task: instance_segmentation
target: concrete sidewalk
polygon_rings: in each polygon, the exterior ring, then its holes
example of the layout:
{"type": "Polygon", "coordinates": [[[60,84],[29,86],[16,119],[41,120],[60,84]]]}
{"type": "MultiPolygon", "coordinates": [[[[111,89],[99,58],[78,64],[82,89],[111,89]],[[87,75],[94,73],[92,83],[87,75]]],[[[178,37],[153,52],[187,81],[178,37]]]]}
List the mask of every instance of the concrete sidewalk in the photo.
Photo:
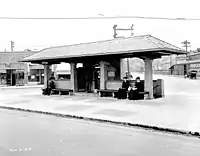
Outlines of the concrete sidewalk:
{"type": "MultiPolygon", "coordinates": [[[[36,88],[24,87],[17,87],[8,89],[0,88],[0,106],[25,109],[28,110],[48,112],[81,117],[105,120],[119,122],[124,122],[128,123],[155,126],[159,127],[176,129],[195,132],[200,132],[200,86],[200,81],[166,76],[160,75],[154,75],[154,80],[159,78],[164,79],[165,97],[161,99],[149,100],[134,101],[124,100],[119,100],[111,98],[90,97],[90,96],[85,97],[83,96],[45,96],[41,95],[41,86],[37,86],[36,88]]],[[[143,74],[136,73],[133,77],[139,76],[143,79],[143,74]]]]}
{"type": "Polygon", "coordinates": [[[36,88],[41,88],[45,85],[31,85],[17,86],[7,86],[3,85],[1,86],[0,84],[0,89],[23,89],[36,88]]]}
{"type": "Polygon", "coordinates": [[[196,132],[200,132],[200,104],[199,106],[200,97],[195,95],[190,95],[184,96],[183,94],[169,95],[162,99],[150,100],[133,101],[127,100],[119,100],[111,98],[90,97],[78,96],[42,96],[39,87],[35,91],[27,92],[23,92],[16,94],[9,94],[9,96],[4,96],[7,94],[1,92],[0,97],[0,106],[24,109],[28,110],[55,113],[74,116],[97,119],[113,121],[118,122],[124,122],[128,123],[155,126],[159,127],[176,129],[180,130],[196,132]]]}

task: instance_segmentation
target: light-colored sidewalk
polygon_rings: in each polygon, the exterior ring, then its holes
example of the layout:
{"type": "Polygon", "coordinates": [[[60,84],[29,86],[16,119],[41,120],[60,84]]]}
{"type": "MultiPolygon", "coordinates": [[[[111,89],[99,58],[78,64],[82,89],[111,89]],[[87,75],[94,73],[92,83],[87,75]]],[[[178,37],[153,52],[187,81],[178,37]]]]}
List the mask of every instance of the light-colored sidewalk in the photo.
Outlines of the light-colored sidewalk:
{"type": "Polygon", "coordinates": [[[31,85],[17,86],[8,86],[2,85],[1,87],[0,85],[0,89],[23,89],[36,88],[41,88],[45,85],[31,85]]]}
{"type": "MultiPolygon", "coordinates": [[[[161,99],[149,100],[134,101],[126,100],[119,100],[111,98],[90,97],[78,96],[45,96],[41,95],[41,86],[36,86],[39,88],[13,89],[6,89],[0,88],[0,106],[10,107],[17,108],[62,114],[83,117],[113,121],[124,122],[129,122],[127,123],[155,126],[159,127],[176,129],[195,132],[200,132],[200,86],[200,81],[186,79],[182,79],[173,77],[154,75],[154,79],[160,78],[164,79],[165,89],[165,97],[161,99]]],[[[136,73],[133,77],[138,76],[144,76],[136,73]]]]}
{"type": "Polygon", "coordinates": [[[195,95],[190,95],[186,96],[178,94],[176,95],[169,95],[163,99],[149,100],[134,101],[126,100],[119,100],[111,98],[90,97],[78,96],[43,96],[37,89],[34,93],[33,91],[19,94],[11,94],[8,96],[1,94],[0,99],[1,97],[0,106],[2,106],[25,109],[37,111],[57,113],[60,114],[71,115],[90,118],[107,120],[111,121],[126,122],[134,124],[138,124],[154,126],[166,128],[170,128],[188,131],[196,132],[200,132],[200,103],[199,105],[200,98],[195,95]]]}

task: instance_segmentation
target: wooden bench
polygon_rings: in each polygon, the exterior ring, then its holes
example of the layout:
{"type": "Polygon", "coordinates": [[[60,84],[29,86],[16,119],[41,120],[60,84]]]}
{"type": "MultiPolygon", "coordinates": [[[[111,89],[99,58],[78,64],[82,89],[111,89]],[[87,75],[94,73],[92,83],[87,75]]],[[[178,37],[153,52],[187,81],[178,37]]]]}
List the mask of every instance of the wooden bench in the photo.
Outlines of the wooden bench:
{"type": "Polygon", "coordinates": [[[42,92],[43,95],[47,95],[48,93],[48,92],[47,88],[41,88],[42,92]]]}
{"type": "MultiPolygon", "coordinates": [[[[105,82],[105,89],[102,89],[98,90],[100,98],[101,97],[112,95],[112,97],[116,97],[116,93],[117,93],[119,88],[121,87],[122,83],[122,81],[120,80],[115,80],[109,81],[109,80],[105,82]]],[[[159,85],[155,82],[157,82],[157,80],[153,80],[153,89],[155,94],[156,94],[156,90],[155,90],[159,85]]],[[[130,86],[134,87],[135,83],[135,80],[128,80],[130,84],[130,86]]],[[[139,94],[145,95],[150,93],[147,91],[143,91],[145,92],[139,92],[139,94]]],[[[141,80],[142,83],[144,83],[144,80],[141,80]]]]}
{"type": "MultiPolygon", "coordinates": [[[[74,90],[70,88],[72,88],[71,81],[69,80],[56,80],[54,81],[55,85],[55,89],[52,89],[50,93],[50,95],[56,95],[54,94],[63,95],[72,95],[74,91],[72,91],[74,90]]],[[[43,94],[46,95],[46,94],[43,93],[48,92],[47,91],[47,89],[43,88],[42,87],[43,94]]]]}
{"type": "Polygon", "coordinates": [[[110,80],[109,82],[109,80],[105,82],[105,88],[107,89],[102,89],[98,90],[99,95],[100,97],[109,96],[110,93],[112,96],[112,97],[116,97],[116,93],[117,93],[119,88],[121,87],[122,81],[120,80],[110,80]]]}
{"type": "Polygon", "coordinates": [[[72,95],[73,94],[73,90],[72,89],[68,89],[56,88],[57,89],[52,89],[50,95],[72,95]]]}

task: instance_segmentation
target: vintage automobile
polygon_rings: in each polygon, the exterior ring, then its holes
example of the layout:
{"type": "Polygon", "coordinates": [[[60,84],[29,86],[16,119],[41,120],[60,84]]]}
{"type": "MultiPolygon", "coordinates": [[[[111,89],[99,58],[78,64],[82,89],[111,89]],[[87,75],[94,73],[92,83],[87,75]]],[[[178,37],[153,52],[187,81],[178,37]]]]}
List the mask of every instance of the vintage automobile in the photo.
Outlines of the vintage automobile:
{"type": "Polygon", "coordinates": [[[189,77],[191,79],[196,79],[197,77],[197,71],[196,70],[192,70],[188,72],[188,76],[186,77],[189,77]]]}

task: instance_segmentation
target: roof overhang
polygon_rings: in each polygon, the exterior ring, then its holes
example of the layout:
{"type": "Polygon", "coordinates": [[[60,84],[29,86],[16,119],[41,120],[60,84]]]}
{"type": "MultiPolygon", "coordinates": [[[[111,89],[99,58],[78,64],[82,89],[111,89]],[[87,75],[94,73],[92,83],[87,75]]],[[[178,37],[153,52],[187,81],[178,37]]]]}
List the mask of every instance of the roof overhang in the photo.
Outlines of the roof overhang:
{"type": "Polygon", "coordinates": [[[34,59],[30,59],[26,58],[20,62],[26,62],[37,63],[42,64],[42,62],[65,62],[77,60],[83,60],[89,58],[93,58],[97,57],[100,58],[112,56],[113,58],[113,56],[121,58],[135,57],[150,56],[156,58],[161,58],[162,56],[166,56],[174,54],[178,55],[181,54],[186,54],[186,52],[184,51],[177,50],[166,48],[158,48],[154,49],[150,49],[136,50],[120,51],[116,51],[115,53],[109,53],[109,52],[105,54],[103,53],[101,53],[94,55],[89,54],[91,55],[84,54],[86,55],[80,55],[78,56],[76,55],[68,57],[64,56],[46,57],[34,59]]]}
{"type": "Polygon", "coordinates": [[[94,60],[103,59],[111,57],[111,58],[115,57],[120,58],[137,57],[142,58],[147,57],[151,57],[152,59],[159,58],[162,56],[170,55],[174,54],[178,55],[187,54],[184,50],[164,41],[150,35],[145,35],[141,36],[136,36],[125,38],[116,39],[108,40],[93,42],[70,45],[55,47],[47,48],[37,53],[22,60],[22,62],[28,62],[37,63],[48,62],[48,64],[54,63],[64,62],[85,60],[89,59],[94,60]]]}

